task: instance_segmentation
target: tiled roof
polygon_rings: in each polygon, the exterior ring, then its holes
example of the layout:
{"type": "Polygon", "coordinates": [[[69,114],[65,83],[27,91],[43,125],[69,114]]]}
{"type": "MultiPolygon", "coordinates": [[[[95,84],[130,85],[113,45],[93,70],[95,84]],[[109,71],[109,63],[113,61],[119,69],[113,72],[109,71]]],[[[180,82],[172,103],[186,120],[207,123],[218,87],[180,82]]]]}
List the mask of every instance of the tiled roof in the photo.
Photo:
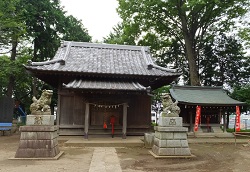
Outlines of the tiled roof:
{"type": "Polygon", "coordinates": [[[221,106],[229,106],[244,105],[245,103],[230,98],[222,88],[223,87],[209,87],[189,86],[179,86],[175,85],[170,89],[170,93],[172,97],[180,103],[183,104],[202,105],[221,106]]]}
{"type": "Polygon", "coordinates": [[[91,81],[83,80],[79,79],[81,80],[74,80],[68,83],[69,84],[64,84],[62,85],[66,88],[77,89],[90,89],[107,90],[118,90],[135,91],[146,91],[147,89],[147,88],[139,84],[138,82],[132,82],[114,81],[91,81]]]}
{"type": "Polygon", "coordinates": [[[153,62],[148,47],[142,46],[115,45],[111,44],[99,44],[80,42],[69,42],[65,41],[58,50],[56,54],[52,60],[44,62],[31,62],[25,66],[27,70],[40,71],[63,72],[71,73],[88,74],[125,75],[131,75],[154,76],[174,76],[178,77],[181,73],[176,72],[176,70],[164,68],[156,65],[153,62]]]}

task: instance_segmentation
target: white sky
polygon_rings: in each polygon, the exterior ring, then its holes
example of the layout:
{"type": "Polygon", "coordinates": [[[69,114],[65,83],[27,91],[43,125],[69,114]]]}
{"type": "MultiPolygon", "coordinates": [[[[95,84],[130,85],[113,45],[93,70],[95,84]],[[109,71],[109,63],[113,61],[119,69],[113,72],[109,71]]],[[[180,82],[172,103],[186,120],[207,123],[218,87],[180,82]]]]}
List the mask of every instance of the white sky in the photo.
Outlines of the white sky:
{"type": "Polygon", "coordinates": [[[117,0],[61,0],[61,5],[64,6],[64,10],[68,12],[67,15],[71,15],[77,18],[77,19],[81,19],[84,26],[88,31],[89,35],[92,36],[92,41],[99,40],[97,41],[102,41],[104,36],[105,37],[112,31],[112,27],[113,27],[121,20],[116,11],[118,4],[117,0]]]}

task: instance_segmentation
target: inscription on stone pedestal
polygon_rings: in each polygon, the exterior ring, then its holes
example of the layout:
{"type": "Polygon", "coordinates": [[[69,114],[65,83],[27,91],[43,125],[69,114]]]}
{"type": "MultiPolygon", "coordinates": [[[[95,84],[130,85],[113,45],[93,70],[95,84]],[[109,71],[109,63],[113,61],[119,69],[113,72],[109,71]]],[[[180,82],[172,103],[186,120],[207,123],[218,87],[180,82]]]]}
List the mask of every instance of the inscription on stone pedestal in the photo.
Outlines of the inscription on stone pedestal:
{"type": "Polygon", "coordinates": [[[175,126],[176,124],[176,120],[174,119],[170,119],[169,124],[170,125],[175,126]]]}
{"type": "Polygon", "coordinates": [[[33,125],[31,126],[36,125],[54,125],[54,116],[52,115],[27,115],[26,120],[26,125],[33,125]]]}
{"type": "Polygon", "coordinates": [[[42,125],[43,118],[41,117],[43,116],[38,116],[34,118],[34,125],[42,125]]]}

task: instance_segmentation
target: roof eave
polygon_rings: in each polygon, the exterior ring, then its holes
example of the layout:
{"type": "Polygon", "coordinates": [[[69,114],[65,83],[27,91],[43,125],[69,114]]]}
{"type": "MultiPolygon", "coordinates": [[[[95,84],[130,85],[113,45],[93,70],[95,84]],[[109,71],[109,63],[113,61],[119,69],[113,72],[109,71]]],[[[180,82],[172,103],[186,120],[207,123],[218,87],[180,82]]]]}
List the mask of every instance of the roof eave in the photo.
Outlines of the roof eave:
{"type": "Polygon", "coordinates": [[[178,101],[178,104],[180,104],[194,106],[199,106],[197,105],[203,106],[218,107],[224,107],[228,106],[226,107],[239,106],[244,106],[248,105],[246,103],[242,103],[241,101],[241,103],[229,104],[220,104],[206,103],[191,102],[178,101]]]}

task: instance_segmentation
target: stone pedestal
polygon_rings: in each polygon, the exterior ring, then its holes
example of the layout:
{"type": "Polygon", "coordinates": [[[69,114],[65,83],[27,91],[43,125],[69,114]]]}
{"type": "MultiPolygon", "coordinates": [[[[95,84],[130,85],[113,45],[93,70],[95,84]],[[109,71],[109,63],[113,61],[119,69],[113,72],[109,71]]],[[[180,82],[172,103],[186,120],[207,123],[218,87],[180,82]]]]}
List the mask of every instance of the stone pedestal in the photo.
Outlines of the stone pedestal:
{"type": "Polygon", "coordinates": [[[152,148],[152,151],[153,155],[158,156],[191,156],[191,153],[188,144],[187,137],[187,133],[188,129],[184,127],[182,127],[182,118],[180,117],[160,117],[159,120],[159,125],[154,127],[155,131],[154,144],[152,148]]]}
{"type": "Polygon", "coordinates": [[[28,115],[27,118],[26,126],[21,126],[19,129],[21,133],[19,145],[18,149],[15,155],[15,158],[49,158],[57,156],[60,153],[57,139],[59,127],[58,126],[50,125],[50,124],[54,123],[54,119],[52,115],[28,115]]]}
{"type": "Polygon", "coordinates": [[[39,126],[48,125],[53,126],[54,124],[54,116],[52,115],[27,115],[26,124],[28,126],[39,126]]]}

